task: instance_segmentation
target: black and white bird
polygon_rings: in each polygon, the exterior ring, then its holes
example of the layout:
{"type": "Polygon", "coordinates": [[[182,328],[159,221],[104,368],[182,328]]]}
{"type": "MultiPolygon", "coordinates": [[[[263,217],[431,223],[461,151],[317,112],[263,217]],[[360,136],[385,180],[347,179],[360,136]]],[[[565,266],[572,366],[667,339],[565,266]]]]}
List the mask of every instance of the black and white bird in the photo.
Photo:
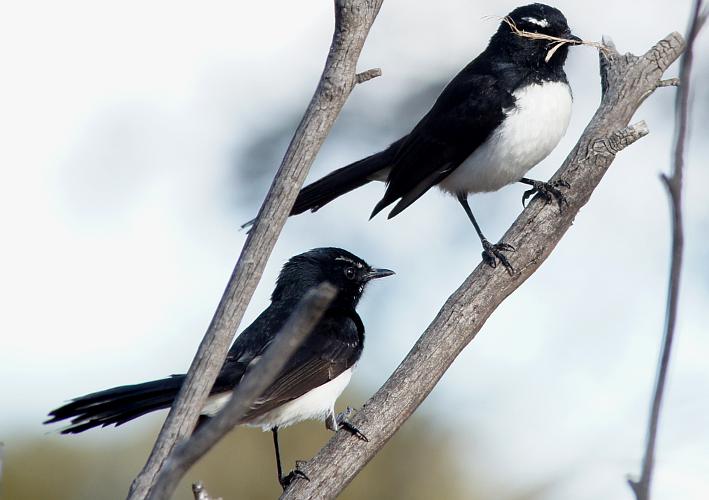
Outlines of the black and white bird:
{"type": "Polygon", "coordinates": [[[558,9],[542,4],[536,3],[514,9],[501,24],[484,51],[464,68],[445,88],[430,110],[409,133],[381,151],[337,170],[302,189],[290,215],[317,210],[334,199],[373,180],[385,181],[386,193],[374,208],[371,218],[392,203],[397,202],[387,217],[393,218],[435,185],[456,197],[472,223],[482,243],[484,260],[494,267],[498,258],[509,271],[511,267],[503,251],[515,250],[506,243],[491,244],[484,236],[467,201],[467,196],[472,193],[496,191],[509,184],[521,182],[531,186],[522,199],[538,192],[548,201],[556,198],[561,208],[564,198],[558,187],[569,187],[564,181],[552,184],[525,178],[527,172],[551,153],[564,135],[570,120],[572,95],[564,70],[569,45],[582,42],[570,30],[564,15],[558,9]],[[521,36],[512,30],[511,23],[519,30],[566,39],[568,43],[554,49],[558,42],[521,36]]]}
{"type": "MultiPolygon", "coordinates": [[[[357,256],[338,248],[318,248],[291,258],[283,267],[271,297],[271,303],[236,339],[218,376],[202,413],[204,419],[214,415],[224,406],[248,369],[258,361],[288,319],[300,300],[309,290],[326,281],[337,287],[336,297],[310,335],[287,363],[274,382],[256,401],[240,424],[272,430],[275,449],[279,482],[285,488],[296,475],[303,475],[296,470],[287,475],[283,474],[278,443],[278,429],[309,419],[325,420],[327,428],[334,431],[342,427],[361,439],[367,439],[362,433],[334,411],[335,402],[348,384],[354,368],[362,354],[365,328],[356,308],[366,286],[371,280],[392,275],[394,271],[373,268],[357,256]]],[[[79,397],[49,413],[48,424],[69,419],[70,425],[60,431],[64,434],[76,434],[92,428],[119,425],[151,412],[171,407],[186,376],[174,375],[168,378],[132,385],[122,386],[79,397]]]]}

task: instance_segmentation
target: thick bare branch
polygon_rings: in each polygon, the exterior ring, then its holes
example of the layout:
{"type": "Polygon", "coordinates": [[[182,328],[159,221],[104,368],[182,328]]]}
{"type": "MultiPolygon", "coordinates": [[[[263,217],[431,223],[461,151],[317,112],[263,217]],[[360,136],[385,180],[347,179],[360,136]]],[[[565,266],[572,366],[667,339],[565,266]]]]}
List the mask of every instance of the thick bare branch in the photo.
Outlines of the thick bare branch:
{"type": "Polygon", "coordinates": [[[239,257],[214,316],[194,358],[185,382],[161,430],[147,463],[131,486],[129,499],[142,499],[146,497],[167,456],[179,442],[192,433],[200,411],[211,388],[277,239],[316,154],[319,150],[356,81],[356,64],[364,42],[383,0],[335,0],[335,31],[325,67],[314,95],[296,131],[239,257]]]}
{"type": "Polygon", "coordinates": [[[682,195],[685,145],[689,123],[689,100],[694,42],[706,19],[708,12],[703,10],[702,0],[695,0],[692,17],[690,20],[687,39],[687,48],[681,59],[679,77],[681,85],[676,96],[675,141],[672,171],[671,176],[661,175],[661,179],[667,188],[672,216],[672,247],[670,273],[668,286],[666,319],[661,353],[658,363],[657,373],[649,420],[641,475],[638,480],[628,480],[637,500],[648,500],[650,496],[650,489],[654,464],[654,454],[660,413],[674,335],[678,304],[684,241],[684,235],[682,217],[682,195]]]}
{"type": "Polygon", "coordinates": [[[370,439],[365,443],[344,432],[338,432],[318,454],[301,468],[311,481],[297,479],[283,494],[282,499],[319,499],[335,497],[386,443],[428,395],[463,348],[471,342],[492,312],[541,265],[571,225],[580,208],[585,205],[619,151],[647,133],[644,123],[628,126],[629,121],[644,99],[654,91],[665,70],[684,50],[684,39],[675,32],[662,40],[643,56],[621,55],[611,46],[607,54],[601,54],[602,102],[577,144],[553,179],[563,179],[572,185],[565,193],[569,204],[561,214],[555,204],[546,205],[539,199],[532,200],[502,239],[518,248],[509,258],[518,273],[511,277],[502,268],[492,269],[483,264],[479,265],[445,304],[437,316],[387,382],[364,406],[351,422],[370,439]]]}
{"type": "Polygon", "coordinates": [[[178,445],[165,464],[149,494],[150,499],[170,498],[181,479],[187,471],[193,465],[221,439],[237,425],[252,406],[253,402],[271,385],[293,354],[311,332],[336,295],[336,289],[328,283],[323,283],[305,295],[263,356],[243,378],[236,388],[232,397],[224,408],[212,419],[194,433],[191,438],[178,445]]]}

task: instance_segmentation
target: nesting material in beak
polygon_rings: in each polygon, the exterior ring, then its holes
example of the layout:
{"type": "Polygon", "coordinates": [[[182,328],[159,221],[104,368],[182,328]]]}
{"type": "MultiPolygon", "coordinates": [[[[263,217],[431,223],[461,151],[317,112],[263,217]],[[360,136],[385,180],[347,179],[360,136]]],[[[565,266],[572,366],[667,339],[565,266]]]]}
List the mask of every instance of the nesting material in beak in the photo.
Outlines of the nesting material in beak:
{"type": "Polygon", "coordinates": [[[562,38],[544,34],[519,29],[514,21],[509,17],[504,17],[503,21],[509,25],[512,32],[519,36],[532,39],[545,40],[556,42],[549,50],[546,55],[544,60],[548,63],[556,51],[565,44],[578,45],[586,45],[595,47],[600,50],[606,52],[607,48],[601,43],[590,41],[584,41],[573,35],[569,35],[568,38],[562,38]]]}
{"type": "Polygon", "coordinates": [[[555,44],[552,47],[547,53],[544,59],[545,63],[548,63],[556,51],[568,42],[564,41],[560,41],[555,44]]]}

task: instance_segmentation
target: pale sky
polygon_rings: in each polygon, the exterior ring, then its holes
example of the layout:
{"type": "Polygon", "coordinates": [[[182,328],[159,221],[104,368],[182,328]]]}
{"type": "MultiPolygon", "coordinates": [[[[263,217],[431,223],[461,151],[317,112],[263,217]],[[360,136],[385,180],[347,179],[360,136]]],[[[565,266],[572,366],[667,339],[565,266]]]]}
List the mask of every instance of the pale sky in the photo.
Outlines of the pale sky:
{"type": "MultiPolygon", "coordinates": [[[[5,5],[0,20],[0,48],[4,75],[0,81],[0,162],[4,173],[0,199],[0,216],[5,235],[0,263],[3,345],[0,353],[1,441],[9,442],[15,433],[42,435],[44,414],[68,398],[117,385],[133,383],[185,371],[205,330],[246,236],[237,229],[258,207],[234,207],[232,165],[257,134],[271,130],[283,118],[305,109],[327,53],[333,23],[331,2],[17,2],[5,5]]],[[[657,174],[669,168],[674,90],[661,88],[642,106],[634,120],[646,119],[651,134],[621,153],[575,224],[542,268],[497,310],[421,409],[450,426],[474,429],[475,447],[485,447],[486,463],[468,462],[476,477],[485,476],[493,499],[496,485],[514,482],[521,488],[554,480],[551,499],[631,498],[624,474],[639,472],[650,393],[663,322],[669,243],[667,199],[657,174]]],[[[366,221],[383,188],[372,185],[319,211],[289,220],[244,321],[249,321],[265,306],[279,268],[288,257],[316,246],[343,246],[378,266],[396,269],[397,277],[373,285],[360,308],[368,331],[367,348],[354,382],[370,394],[388,377],[452,291],[480,261],[480,243],[456,203],[440,194],[429,193],[396,219],[366,221]]],[[[707,233],[709,229],[707,150],[707,91],[698,87],[694,115],[697,126],[689,149],[686,199],[687,247],[678,331],[659,439],[655,500],[709,498],[709,373],[707,233]]],[[[362,54],[359,68],[381,67],[385,75],[357,88],[344,109],[377,109],[377,116],[403,131],[414,123],[400,123],[392,112],[405,96],[453,75],[482,49],[497,23],[484,16],[505,15],[517,3],[444,0],[438,2],[386,1],[362,54]]],[[[636,2],[556,2],[579,37],[594,40],[609,34],[621,51],[642,52],[670,31],[685,29],[689,3],[650,1],[639,10],[636,2]]],[[[572,147],[596,107],[600,95],[596,52],[588,48],[573,50],[566,68],[575,98],[571,127],[555,152],[529,175],[547,179],[572,147]]],[[[491,240],[499,237],[519,213],[522,187],[510,187],[494,194],[472,197],[471,204],[491,240]]],[[[384,146],[398,137],[390,136],[372,144],[326,143],[312,171],[311,179],[384,146]]],[[[706,36],[700,40],[696,71],[707,75],[706,36]]],[[[461,439],[463,468],[471,442],[461,439]]],[[[131,425],[103,432],[131,433],[131,425]]],[[[368,123],[347,123],[355,131],[368,123]]],[[[259,167],[275,173],[276,164],[259,167]]]]}

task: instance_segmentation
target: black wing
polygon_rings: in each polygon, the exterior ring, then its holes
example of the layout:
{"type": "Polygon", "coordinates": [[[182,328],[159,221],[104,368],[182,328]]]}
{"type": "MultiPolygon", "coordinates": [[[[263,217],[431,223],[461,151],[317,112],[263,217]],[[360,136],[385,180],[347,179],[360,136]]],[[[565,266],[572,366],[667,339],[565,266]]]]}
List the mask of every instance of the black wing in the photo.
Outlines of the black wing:
{"type": "MultiPolygon", "coordinates": [[[[348,314],[329,314],[321,320],[306,341],[296,352],[274,382],[254,404],[251,411],[244,417],[245,422],[289,401],[296,399],[313,389],[330,381],[355,364],[362,353],[364,329],[361,320],[356,312],[352,311],[348,314]]],[[[268,325],[272,331],[266,332],[261,328],[249,329],[241,334],[230,351],[227,361],[216,382],[212,394],[232,390],[249,367],[256,363],[265,352],[279,328],[271,322],[264,321],[264,326],[268,325]],[[246,336],[240,343],[239,338],[246,336]]],[[[260,316],[251,326],[258,326],[260,316]]]]}
{"type": "Polygon", "coordinates": [[[477,61],[473,61],[448,84],[433,106],[401,144],[393,162],[385,195],[372,212],[372,216],[398,199],[402,199],[389,214],[389,218],[395,216],[433,186],[441,181],[463,162],[474,150],[482,144],[504,119],[504,110],[514,105],[514,96],[501,85],[498,78],[481,66],[477,61]]]}

